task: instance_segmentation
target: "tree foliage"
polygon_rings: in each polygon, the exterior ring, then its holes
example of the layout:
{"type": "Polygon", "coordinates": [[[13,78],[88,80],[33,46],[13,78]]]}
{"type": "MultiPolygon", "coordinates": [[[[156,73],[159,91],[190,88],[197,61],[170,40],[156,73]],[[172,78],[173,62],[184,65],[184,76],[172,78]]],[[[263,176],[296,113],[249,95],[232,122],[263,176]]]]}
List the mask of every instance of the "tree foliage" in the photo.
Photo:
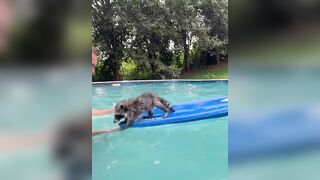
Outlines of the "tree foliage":
{"type": "Polygon", "coordinates": [[[227,0],[93,0],[92,9],[92,26],[93,43],[99,50],[99,55],[100,59],[95,80],[119,80],[124,73],[125,69],[124,65],[133,64],[135,66],[130,66],[130,70],[141,71],[155,79],[164,78],[178,77],[181,71],[191,71],[192,65],[197,59],[193,54],[196,50],[198,54],[209,52],[226,54],[226,46],[228,42],[227,35],[227,0]]]}

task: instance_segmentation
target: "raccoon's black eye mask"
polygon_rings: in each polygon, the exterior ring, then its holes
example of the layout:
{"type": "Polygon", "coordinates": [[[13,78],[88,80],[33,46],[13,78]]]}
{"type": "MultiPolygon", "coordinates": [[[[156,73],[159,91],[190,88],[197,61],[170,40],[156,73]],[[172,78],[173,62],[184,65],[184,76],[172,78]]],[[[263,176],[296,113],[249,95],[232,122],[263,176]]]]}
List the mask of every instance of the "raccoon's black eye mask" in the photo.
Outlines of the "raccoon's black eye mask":
{"type": "Polygon", "coordinates": [[[120,119],[124,118],[124,115],[115,115],[115,119],[121,120],[120,119]]]}

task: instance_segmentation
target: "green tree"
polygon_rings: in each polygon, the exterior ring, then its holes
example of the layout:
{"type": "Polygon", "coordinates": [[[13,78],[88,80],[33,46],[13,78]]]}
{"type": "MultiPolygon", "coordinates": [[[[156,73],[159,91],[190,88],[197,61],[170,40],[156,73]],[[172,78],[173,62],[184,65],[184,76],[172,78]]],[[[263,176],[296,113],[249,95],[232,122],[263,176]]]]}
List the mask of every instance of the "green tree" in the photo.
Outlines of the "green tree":
{"type": "Polygon", "coordinates": [[[137,78],[147,78],[150,76],[154,79],[179,76],[181,70],[190,71],[192,66],[199,65],[200,56],[207,53],[215,53],[216,56],[227,53],[228,33],[227,19],[228,15],[227,9],[228,7],[227,0],[93,0],[92,11],[93,16],[92,19],[93,26],[92,31],[94,44],[100,51],[100,59],[96,76],[97,80],[119,80],[121,77],[121,73],[127,76],[134,73],[137,78]],[[124,72],[129,69],[133,72],[128,73],[124,72]]]}
{"type": "Polygon", "coordinates": [[[110,79],[114,79],[119,80],[120,78],[119,69],[120,71],[120,64],[123,59],[125,55],[126,43],[130,36],[131,31],[132,27],[128,19],[128,14],[126,0],[93,0],[92,7],[92,29],[93,39],[95,46],[97,46],[101,53],[99,53],[101,59],[103,63],[100,71],[104,73],[111,73],[110,79]]]}
{"type": "Polygon", "coordinates": [[[184,71],[191,71],[190,63],[191,64],[189,57],[189,52],[193,42],[196,36],[195,32],[196,33],[199,27],[198,11],[197,6],[197,0],[166,0],[165,3],[169,11],[170,17],[170,24],[171,28],[175,34],[174,38],[175,46],[182,49],[184,56],[184,71]]]}
{"type": "Polygon", "coordinates": [[[171,33],[168,27],[166,20],[167,13],[163,3],[158,0],[149,0],[147,1],[133,0],[131,4],[134,8],[135,13],[130,16],[133,24],[133,36],[131,46],[131,55],[136,61],[136,63],[140,69],[149,69],[151,73],[152,78],[163,78],[167,75],[168,76],[172,76],[173,74],[171,66],[172,57],[170,60],[170,52],[166,49],[168,49],[171,33]],[[163,59],[164,55],[169,59],[163,59]]]}
{"type": "Polygon", "coordinates": [[[202,26],[198,42],[196,44],[203,52],[212,53],[216,55],[218,63],[220,62],[219,54],[223,54],[223,55],[227,54],[228,34],[228,0],[201,0],[198,5],[199,11],[203,19],[203,26],[202,26]]]}

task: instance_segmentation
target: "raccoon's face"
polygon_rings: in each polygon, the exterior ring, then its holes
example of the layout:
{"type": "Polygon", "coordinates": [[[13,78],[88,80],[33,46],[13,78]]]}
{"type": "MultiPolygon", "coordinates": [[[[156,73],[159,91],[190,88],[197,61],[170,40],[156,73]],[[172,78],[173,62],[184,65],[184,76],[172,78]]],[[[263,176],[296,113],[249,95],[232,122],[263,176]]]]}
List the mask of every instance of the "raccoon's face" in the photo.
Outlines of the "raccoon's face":
{"type": "Polygon", "coordinates": [[[123,103],[118,103],[115,107],[114,123],[118,123],[120,120],[126,117],[127,117],[128,110],[127,106],[123,103]]]}

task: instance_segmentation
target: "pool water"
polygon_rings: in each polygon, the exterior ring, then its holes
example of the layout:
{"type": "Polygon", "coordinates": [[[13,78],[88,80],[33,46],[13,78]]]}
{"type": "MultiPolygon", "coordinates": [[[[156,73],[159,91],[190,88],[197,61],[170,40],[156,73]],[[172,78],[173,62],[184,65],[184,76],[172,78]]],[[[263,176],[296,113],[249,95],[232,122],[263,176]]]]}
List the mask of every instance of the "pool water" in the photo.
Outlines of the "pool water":
{"type": "MultiPolygon", "coordinates": [[[[138,128],[130,128],[124,131],[105,134],[94,137],[92,141],[92,174],[93,180],[139,180],[143,179],[154,180],[173,179],[196,180],[214,180],[227,179],[228,165],[228,149],[227,145],[228,133],[228,116],[216,119],[210,119],[199,121],[150,127],[138,128]]],[[[217,97],[222,96],[227,96],[228,92],[228,86],[227,81],[189,82],[168,82],[128,83],[119,86],[112,86],[109,84],[93,84],[92,108],[99,109],[111,108],[113,104],[121,100],[137,96],[145,92],[154,92],[167,99],[173,104],[176,103],[217,97]]],[[[92,121],[92,126],[94,130],[116,127],[113,121],[113,115],[104,115],[106,116],[94,117],[92,121]]]]}

